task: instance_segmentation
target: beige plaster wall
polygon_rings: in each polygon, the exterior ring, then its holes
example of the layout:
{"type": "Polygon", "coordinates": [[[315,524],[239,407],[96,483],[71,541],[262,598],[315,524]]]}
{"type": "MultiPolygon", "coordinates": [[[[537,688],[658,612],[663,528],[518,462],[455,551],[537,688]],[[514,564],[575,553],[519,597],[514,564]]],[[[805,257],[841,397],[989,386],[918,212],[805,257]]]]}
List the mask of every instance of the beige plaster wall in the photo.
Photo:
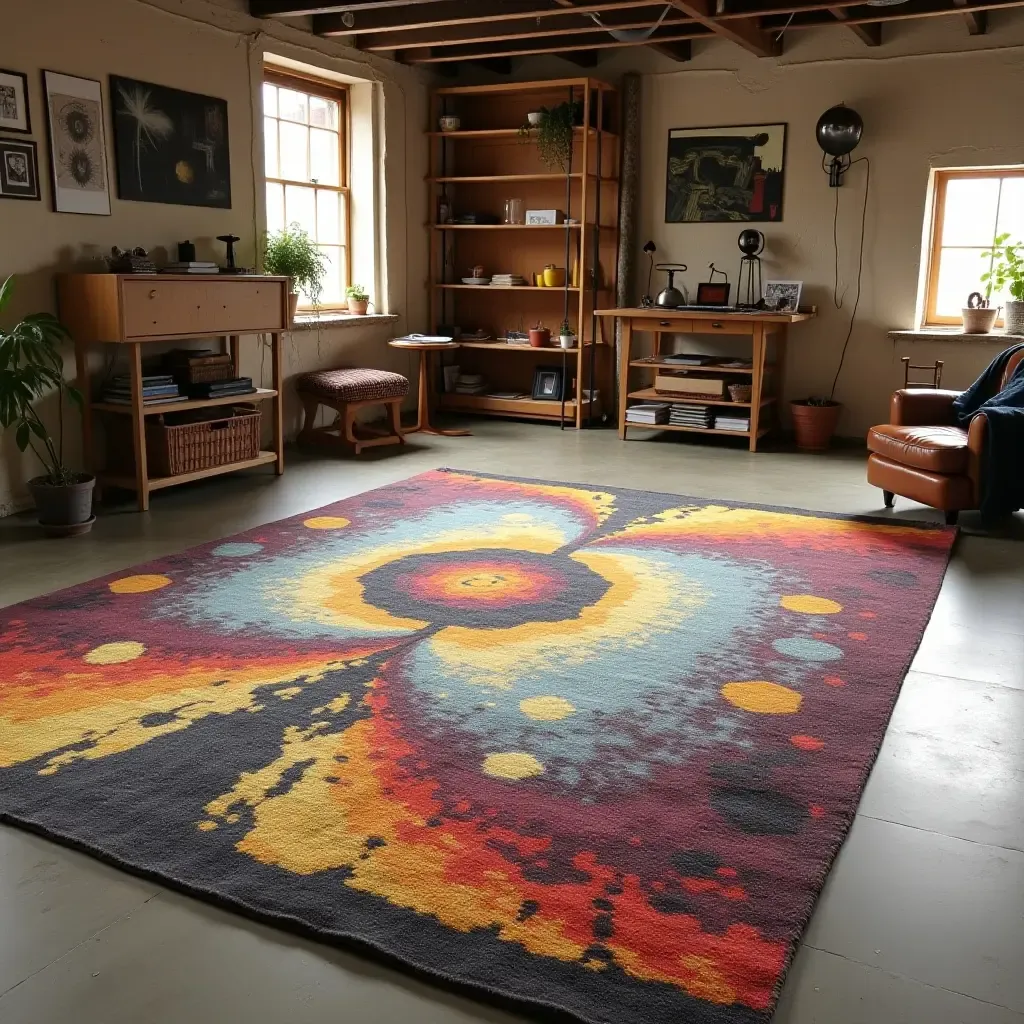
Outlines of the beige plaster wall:
{"type": "MultiPolygon", "coordinates": [[[[16,272],[19,286],[11,315],[55,309],[53,278],[56,271],[92,269],[111,245],[147,247],[161,257],[185,237],[197,243],[199,258],[222,259],[223,247],[214,237],[230,232],[240,236],[240,261],[251,266],[263,227],[262,140],[253,130],[253,114],[259,117],[259,93],[263,55],[270,53],[365,81],[363,92],[376,123],[379,190],[376,199],[382,228],[376,249],[385,253],[383,266],[354,264],[353,277],[369,285],[379,282],[378,301],[383,310],[400,315],[397,323],[294,332],[286,340],[286,375],[329,365],[359,364],[414,372],[408,356],[385,346],[389,336],[424,327],[426,314],[427,240],[420,226],[427,220],[425,206],[427,76],[278,23],[249,19],[242,0],[4,0],[4,29],[0,36],[0,66],[25,72],[29,78],[33,138],[39,145],[42,203],[0,201],[0,278],[16,272]],[[113,73],[221,97],[228,101],[232,173],[232,210],[217,210],[120,201],[113,190],[110,218],[53,213],[52,209],[41,72],[43,68],[100,80],[104,91],[109,171],[114,172],[107,76],[113,73]]],[[[38,465],[18,453],[11,436],[0,437],[0,515],[25,502],[24,480],[38,472],[38,465]]],[[[256,338],[244,339],[243,372],[258,378],[264,368],[256,338]]],[[[293,394],[286,395],[286,423],[290,435],[296,431],[300,414],[293,394]]],[[[73,460],[77,458],[78,432],[73,427],[68,436],[73,460]]],[[[359,209],[363,222],[373,212],[359,209]]],[[[358,158],[368,160],[364,146],[358,158]]]]}
{"type": "Polygon", "coordinates": [[[689,63],[678,64],[645,48],[621,51],[588,73],[555,59],[533,60],[516,69],[523,78],[589,73],[612,81],[630,69],[644,74],[639,244],[651,237],[659,247],[658,260],[688,263],[684,278],[692,296],[712,260],[735,281],[739,263],[736,239],[741,226],[717,224],[669,225],[664,218],[666,148],[670,128],[785,122],[789,123],[783,222],[761,226],[768,237],[765,276],[805,281],[804,301],[819,306],[819,320],[792,329],[785,391],[792,399],[829,390],[849,324],[854,297],[865,174],[863,163],[853,170],[839,193],[840,292],[846,296],[842,311],[833,306],[834,259],[832,229],[836,191],[829,189],[814,136],[816,119],[827,107],[842,101],[858,110],[865,122],[865,139],[855,154],[871,160],[871,186],[867,214],[862,298],[837,396],[845,404],[840,433],[862,437],[869,426],[885,418],[890,391],[902,384],[901,355],[912,355],[915,363],[946,360],[944,384],[965,387],[1002,347],[1001,343],[894,343],[886,339],[888,329],[914,327],[929,172],[935,167],[1024,164],[1024,135],[1014,128],[1024,90],[1024,17],[1016,13],[993,16],[988,36],[970,37],[959,17],[887,25],[884,45],[869,50],[846,30],[791,33],[781,60],[758,59],[726,43],[703,44],[689,63]]]}

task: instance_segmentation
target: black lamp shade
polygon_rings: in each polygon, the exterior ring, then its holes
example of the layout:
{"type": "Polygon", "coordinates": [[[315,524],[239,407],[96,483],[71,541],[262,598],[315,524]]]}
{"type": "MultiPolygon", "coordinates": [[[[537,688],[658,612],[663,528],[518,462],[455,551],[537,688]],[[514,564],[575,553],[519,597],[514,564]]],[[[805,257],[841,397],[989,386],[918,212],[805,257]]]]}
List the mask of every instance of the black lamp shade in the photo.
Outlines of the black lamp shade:
{"type": "Polygon", "coordinates": [[[759,231],[755,229],[744,229],[740,234],[738,238],[738,246],[742,253],[749,256],[753,256],[758,254],[763,250],[765,242],[764,235],[759,231]]]}
{"type": "Polygon", "coordinates": [[[845,105],[838,105],[831,108],[821,115],[816,125],[816,137],[819,145],[826,154],[835,157],[847,156],[860,142],[863,132],[863,121],[858,113],[845,105]]]}

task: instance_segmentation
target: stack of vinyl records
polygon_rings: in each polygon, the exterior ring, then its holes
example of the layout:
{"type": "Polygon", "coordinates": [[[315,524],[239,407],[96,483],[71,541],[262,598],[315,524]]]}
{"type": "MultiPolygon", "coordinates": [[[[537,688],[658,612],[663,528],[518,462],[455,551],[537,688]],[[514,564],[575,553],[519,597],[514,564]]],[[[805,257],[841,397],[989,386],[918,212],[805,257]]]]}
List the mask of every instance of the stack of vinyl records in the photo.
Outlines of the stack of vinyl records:
{"type": "MultiPolygon", "coordinates": [[[[187,400],[188,396],[181,394],[173,376],[167,375],[144,375],[142,379],[143,387],[143,403],[147,405],[162,404],[187,400]]],[[[107,403],[130,405],[132,401],[131,377],[127,375],[119,375],[104,390],[102,400],[107,403]]]]}
{"type": "Polygon", "coordinates": [[[695,405],[673,404],[671,408],[669,422],[673,425],[700,428],[710,428],[714,420],[714,415],[711,407],[704,405],[695,405]]]}
{"type": "Polygon", "coordinates": [[[225,380],[209,382],[189,384],[188,388],[190,397],[197,399],[215,398],[253,394],[257,389],[253,386],[252,379],[248,377],[240,377],[225,380]]]}
{"type": "Polygon", "coordinates": [[[512,287],[523,286],[527,284],[525,278],[517,274],[498,274],[491,277],[491,287],[512,287]]]}
{"type": "Polygon", "coordinates": [[[715,429],[719,430],[741,432],[747,432],[750,428],[750,421],[749,416],[745,417],[741,416],[725,414],[721,414],[715,417],[715,429]]]}
{"type": "Polygon", "coordinates": [[[665,403],[646,403],[630,406],[626,412],[626,423],[649,424],[661,424],[669,422],[669,405],[665,403]]]}
{"type": "Polygon", "coordinates": [[[485,380],[483,376],[479,374],[460,374],[457,379],[454,392],[460,394],[475,395],[486,393],[487,389],[485,380]]]}

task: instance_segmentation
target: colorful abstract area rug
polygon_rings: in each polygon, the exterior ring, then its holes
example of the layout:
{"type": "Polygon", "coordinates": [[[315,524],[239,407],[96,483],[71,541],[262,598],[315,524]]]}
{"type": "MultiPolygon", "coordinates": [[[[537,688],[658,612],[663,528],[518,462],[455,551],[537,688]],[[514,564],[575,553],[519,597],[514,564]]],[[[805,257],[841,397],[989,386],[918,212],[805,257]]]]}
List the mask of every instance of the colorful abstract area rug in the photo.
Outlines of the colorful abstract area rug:
{"type": "Polygon", "coordinates": [[[516,1005],[612,1024],[744,1024],[769,1018],[793,950],[850,822],[904,676],[937,596],[955,532],[614,489],[606,491],[438,470],[299,517],[0,611],[0,810],[6,818],[237,909],[334,941],[353,941],[425,974],[516,1005]]]}

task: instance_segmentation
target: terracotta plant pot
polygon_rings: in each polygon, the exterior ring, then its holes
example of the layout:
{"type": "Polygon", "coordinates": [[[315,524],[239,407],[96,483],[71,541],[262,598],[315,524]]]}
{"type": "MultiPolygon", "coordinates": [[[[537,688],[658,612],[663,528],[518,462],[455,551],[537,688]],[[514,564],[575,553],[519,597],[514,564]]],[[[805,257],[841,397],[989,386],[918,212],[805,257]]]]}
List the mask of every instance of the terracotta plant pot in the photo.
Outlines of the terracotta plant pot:
{"type": "Polygon", "coordinates": [[[88,474],[78,474],[74,482],[66,485],[54,485],[49,483],[46,477],[37,477],[29,481],[29,488],[34,498],[39,524],[49,536],[71,536],[89,532],[95,520],[92,511],[95,477],[88,474]]]}
{"type": "Polygon", "coordinates": [[[989,334],[992,330],[999,312],[998,308],[975,308],[963,307],[962,314],[964,332],[968,334],[989,334]]]}
{"type": "Polygon", "coordinates": [[[806,400],[790,402],[797,447],[809,451],[822,451],[828,449],[838,421],[842,406],[837,402],[831,402],[826,405],[812,405],[806,400]]]}
{"type": "Polygon", "coordinates": [[[359,300],[353,298],[349,298],[348,303],[348,310],[351,315],[365,315],[367,312],[369,301],[368,299],[359,300]]]}
{"type": "Polygon", "coordinates": [[[296,317],[299,298],[299,294],[296,292],[290,292],[288,296],[289,322],[290,325],[294,325],[296,317]]]}
{"type": "Polygon", "coordinates": [[[547,347],[550,342],[550,330],[546,328],[534,328],[529,331],[529,342],[532,347],[547,347]]]}

